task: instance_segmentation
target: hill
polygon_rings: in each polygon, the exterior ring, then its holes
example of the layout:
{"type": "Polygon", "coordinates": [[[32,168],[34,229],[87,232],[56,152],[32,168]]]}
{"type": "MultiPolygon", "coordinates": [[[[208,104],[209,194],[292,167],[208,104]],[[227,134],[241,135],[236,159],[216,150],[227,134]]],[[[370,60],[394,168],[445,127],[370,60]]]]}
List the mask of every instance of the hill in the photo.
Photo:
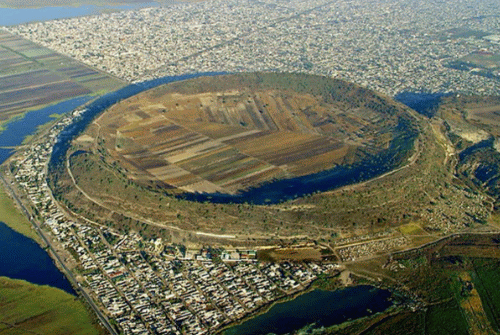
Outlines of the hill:
{"type": "Polygon", "coordinates": [[[481,192],[485,192],[494,198],[496,209],[500,203],[500,127],[500,98],[492,96],[453,96],[443,100],[438,110],[438,117],[444,120],[447,135],[456,149],[458,158],[457,169],[458,175],[472,188],[481,192]]]}
{"type": "Polygon", "coordinates": [[[456,159],[454,146],[447,137],[445,126],[440,118],[427,119],[398,103],[358,86],[329,78],[292,74],[248,74],[214,77],[178,82],[139,94],[111,107],[93,122],[82,135],[75,139],[64,164],[51,174],[50,181],[57,200],[76,216],[126,232],[133,229],[145,237],[161,237],[166,241],[182,243],[248,245],[276,244],[313,240],[334,246],[343,259],[353,259],[429,242],[447,233],[472,229],[486,229],[492,207],[489,199],[456,176],[456,159]],[[243,194],[246,189],[266,188],[272,193],[277,179],[335,170],[340,167],[344,171],[357,172],[346,187],[324,192],[313,192],[279,204],[256,205],[245,201],[220,203],[207,196],[204,201],[189,201],[177,196],[188,191],[214,191],[243,194]],[[375,178],[371,173],[381,167],[382,174],[375,178]],[[265,171],[274,171],[269,177],[265,171]]]}

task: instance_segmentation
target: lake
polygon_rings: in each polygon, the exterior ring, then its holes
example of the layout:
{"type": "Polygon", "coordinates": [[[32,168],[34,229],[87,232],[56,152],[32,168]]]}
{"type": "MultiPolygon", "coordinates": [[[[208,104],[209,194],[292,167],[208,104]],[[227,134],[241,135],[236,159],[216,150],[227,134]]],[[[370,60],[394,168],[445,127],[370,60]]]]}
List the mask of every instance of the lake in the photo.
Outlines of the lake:
{"type": "Polygon", "coordinates": [[[20,279],[41,285],[47,285],[61,289],[71,294],[76,294],[66,277],[59,270],[55,265],[52,259],[45,250],[40,247],[35,241],[21,234],[16,232],[2,222],[0,222],[0,276],[3,276],[15,279],[20,279]]]}
{"type": "Polygon", "coordinates": [[[143,3],[139,3],[124,5],[104,6],[88,5],[74,6],[76,7],[66,6],[31,8],[0,8],[0,26],[8,26],[22,24],[32,22],[39,22],[57,19],[68,18],[90,15],[95,15],[110,10],[129,10],[147,7],[151,7],[160,5],[156,2],[145,2],[143,3]]]}
{"type": "Polygon", "coordinates": [[[272,333],[273,334],[287,334],[314,323],[314,327],[327,327],[339,324],[349,320],[364,317],[385,310],[394,303],[390,300],[392,294],[388,291],[364,285],[332,291],[314,290],[299,296],[292,300],[276,304],[266,312],[225,331],[223,335],[255,335],[272,333]]]}

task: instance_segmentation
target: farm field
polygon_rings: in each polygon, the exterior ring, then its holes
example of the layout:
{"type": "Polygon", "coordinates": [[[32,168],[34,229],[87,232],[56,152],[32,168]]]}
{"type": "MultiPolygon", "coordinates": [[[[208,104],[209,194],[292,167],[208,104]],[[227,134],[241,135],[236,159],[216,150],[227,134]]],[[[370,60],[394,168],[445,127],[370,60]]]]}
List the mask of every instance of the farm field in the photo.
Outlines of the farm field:
{"type": "Polygon", "coordinates": [[[477,67],[485,68],[490,69],[498,69],[500,66],[500,55],[494,53],[482,51],[477,51],[467,56],[462,58],[463,61],[472,64],[477,67]]]}
{"type": "Polygon", "coordinates": [[[487,101],[487,103],[484,103],[485,99],[481,99],[479,102],[475,102],[471,101],[465,105],[465,109],[467,121],[480,127],[488,130],[491,134],[496,136],[500,135],[498,131],[498,127],[500,126],[500,99],[491,97],[487,101]]]}
{"type": "MultiPolygon", "coordinates": [[[[374,156],[391,145],[398,132],[397,125],[411,119],[401,106],[358,88],[360,95],[369,96],[363,104],[343,97],[333,98],[325,92],[304,89],[296,91],[281,83],[272,83],[276,76],[247,74],[198,79],[157,88],[126,100],[112,107],[94,122],[85,135],[87,139],[93,139],[97,133],[96,143],[101,143],[112,159],[125,167],[132,179],[152,181],[162,185],[190,192],[223,193],[233,194],[272,180],[309,175],[340,165],[351,164],[368,157],[374,156]]],[[[303,76],[291,76],[294,80],[309,88],[319,83],[325,85],[338,85],[336,81],[303,76]]],[[[99,147],[89,149],[97,152],[99,147]]]]}
{"type": "Polygon", "coordinates": [[[259,250],[257,255],[260,260],[267,261],[284,261],[282,260],[296,261],[297,262],[307,260],[320,261],[326,257],[330,260],[337,259],[329,249],[323,249],[315,247],[309,246],[299,247],[287,248],[285,247],[281,248],[277,248],[263,249],[259,250]]]}
{"type": "Polygon", "coordinates": [[[475,269],[473,280],[478,291],[481,297],[482,304],[487,316],[489,322],[491,326],[496,332],[500,332],[500,295],[498,289],[498,284],[500,279],[499,262],[490,261],[478,258],[474,260],[474,271],[475,269]]]}
{"type": "Polygon", "coordinates": [[[61,55],[22,38],[0,30],[0,123],[31,110],[35,110],[50,104],[84,95],[96,95],[116,89],[124,85],[122,81],[92,69],[72,59],[61,55]]]}
{"type": "Polygon", "coordinates": [[[466,319],[471,333],[474,334],[490,334],[494,332],[490,325],[485,312],[484,307],[481,301],[481,298],[472,280],[471,274],[465,271],[457,274],[457,284],[460,284],[458,289],[460,306],[466,319]]]}

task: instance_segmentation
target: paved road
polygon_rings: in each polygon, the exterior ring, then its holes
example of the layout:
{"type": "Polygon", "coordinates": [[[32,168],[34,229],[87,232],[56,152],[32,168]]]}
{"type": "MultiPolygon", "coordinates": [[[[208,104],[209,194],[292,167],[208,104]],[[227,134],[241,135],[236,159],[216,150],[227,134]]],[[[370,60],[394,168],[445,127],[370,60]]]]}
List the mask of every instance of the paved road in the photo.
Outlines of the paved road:
{"type": "Polygon", "coordinates": [[[3,175],[0,172],[0,178],[4,185],[6,189],[12,197],[17,203],[24,214],[30,221],[33,225],[36,231],[50,250],[53,256],[62,268],[64,273],[75,289],[83,296],[94,311],[99,319],[102,325],[107,329],[110,334],[114,335],[118,335],[118,334],[111,325],[106,317],[102,313],[98,307],[87,293],[79,284],[73,274],[66,266],[45,234],[40,228],[37,221],[32,219],[32,217],[24,205],[17,196],[16,194],[5,179],[3,175]]]}

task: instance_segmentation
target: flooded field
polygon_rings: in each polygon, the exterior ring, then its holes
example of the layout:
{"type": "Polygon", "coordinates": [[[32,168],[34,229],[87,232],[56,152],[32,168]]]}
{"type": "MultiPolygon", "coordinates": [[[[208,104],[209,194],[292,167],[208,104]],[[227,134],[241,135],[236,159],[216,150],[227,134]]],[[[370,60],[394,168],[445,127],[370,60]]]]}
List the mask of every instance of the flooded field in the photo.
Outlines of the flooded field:
{"type": "Polygon", "coordinates": [[[110,76],[92,69],[74,60],[58,54],[48,49],[9,33],[0,31],[0,122],[7,120],[22,113],[61,101],[85,95],[94,95],[117,89],[125,84],[121,81],[110,76]]]}

